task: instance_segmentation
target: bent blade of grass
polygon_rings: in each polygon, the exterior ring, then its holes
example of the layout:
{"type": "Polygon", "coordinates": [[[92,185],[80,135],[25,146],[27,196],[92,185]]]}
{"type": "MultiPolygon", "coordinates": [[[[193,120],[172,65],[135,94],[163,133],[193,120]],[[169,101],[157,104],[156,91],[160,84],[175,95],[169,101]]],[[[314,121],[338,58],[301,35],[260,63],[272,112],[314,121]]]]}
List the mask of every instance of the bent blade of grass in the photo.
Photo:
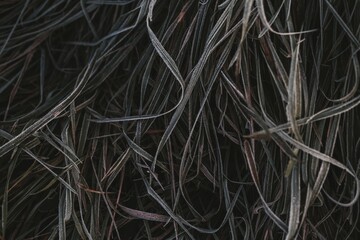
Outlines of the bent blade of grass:
{"type": "Polygon", "coordinates": [[[266,17],[265,10],[263,2],[263,0],[256,0],[259,15],[262,22],[265,26],[267,29],[276,34],[284,36],[293,35],[295,35],[309,33],[317,31],[316,29],[308,30],[297,32],[289,32],[287,33],[279,32],[273,29],[268,21],[266,17]]]}

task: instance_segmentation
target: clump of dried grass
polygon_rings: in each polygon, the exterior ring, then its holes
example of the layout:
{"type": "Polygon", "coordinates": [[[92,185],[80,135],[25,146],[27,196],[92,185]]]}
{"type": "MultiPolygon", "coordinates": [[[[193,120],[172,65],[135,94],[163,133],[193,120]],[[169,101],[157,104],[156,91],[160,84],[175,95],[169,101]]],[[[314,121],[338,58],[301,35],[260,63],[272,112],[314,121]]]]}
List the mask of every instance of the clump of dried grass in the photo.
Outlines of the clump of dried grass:
{"type": "Polygon", "coordinates": [[[237,0],[215,1],[94,0],[68,1],[13,0],[0,2],[0,176],[1,225],[0,239],[289,239],[358,239],[359,233],[360,107],[359,76],[360,22],[358,2],[321,0],[317,1],[289,1],[237,0]]]}

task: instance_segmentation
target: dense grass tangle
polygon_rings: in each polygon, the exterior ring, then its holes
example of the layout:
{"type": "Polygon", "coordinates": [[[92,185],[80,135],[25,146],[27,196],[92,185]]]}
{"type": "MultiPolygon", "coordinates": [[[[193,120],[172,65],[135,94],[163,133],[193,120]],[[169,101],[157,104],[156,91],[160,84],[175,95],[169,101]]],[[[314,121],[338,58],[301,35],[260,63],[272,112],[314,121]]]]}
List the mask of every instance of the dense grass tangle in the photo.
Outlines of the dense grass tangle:
{"type": "Polygon", "coordinates": [[[360,239],[359,211],[360,177],[360,1],[315,0],[309,1],[289,0],[81,0],[2,0],[0,7],[0,239],[156,239],[303,239],[360,239]]]}

